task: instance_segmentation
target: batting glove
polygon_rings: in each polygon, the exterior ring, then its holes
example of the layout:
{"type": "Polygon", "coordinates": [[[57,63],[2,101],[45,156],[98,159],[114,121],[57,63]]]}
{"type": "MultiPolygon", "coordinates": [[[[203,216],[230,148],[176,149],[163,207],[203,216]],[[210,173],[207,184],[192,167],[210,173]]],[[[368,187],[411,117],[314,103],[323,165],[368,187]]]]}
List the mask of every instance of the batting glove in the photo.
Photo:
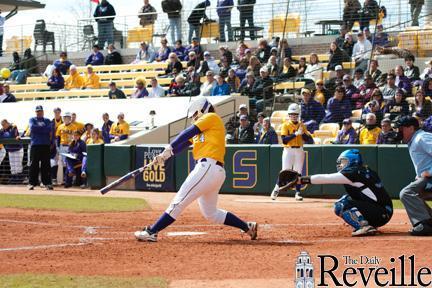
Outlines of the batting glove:
{"type": "Polygon", "coordinates": [[[173,151],[173,147],[172,149],[171,145],[167,145],[169,146],[166,146],[162,153],[161,153],[155,157],[155,161],[159,164],[161,165],[162,164],[172,156],[174,155],[173,151]]]}

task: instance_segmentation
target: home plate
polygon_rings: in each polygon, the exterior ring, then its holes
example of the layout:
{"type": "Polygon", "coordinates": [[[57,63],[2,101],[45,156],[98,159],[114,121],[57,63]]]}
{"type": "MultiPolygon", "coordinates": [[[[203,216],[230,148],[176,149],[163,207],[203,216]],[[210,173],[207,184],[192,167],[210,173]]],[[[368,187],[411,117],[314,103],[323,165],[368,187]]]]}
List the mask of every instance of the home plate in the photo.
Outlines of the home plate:
{"type": "Polygon", "coordinates": [[[175,237],[182,236],[195,236],[208,234],[205,232],[199,232],[185,231],[181,231],[179,232],[169,232],[168,231],[167,236],[175,237]]]}

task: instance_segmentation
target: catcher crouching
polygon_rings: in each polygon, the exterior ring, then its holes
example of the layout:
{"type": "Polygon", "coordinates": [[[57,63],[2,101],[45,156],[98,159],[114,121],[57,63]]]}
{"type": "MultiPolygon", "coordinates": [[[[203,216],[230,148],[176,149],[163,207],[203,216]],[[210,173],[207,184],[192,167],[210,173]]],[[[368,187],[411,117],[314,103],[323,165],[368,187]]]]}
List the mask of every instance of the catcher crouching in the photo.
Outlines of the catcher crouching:
{"type": "Polygon", "coordinates": [[[344,184],[347,193],[340,198],[334,205],[334,212],[353,228],[352,236],[357,236],[374,235],[377,231],[377,227],[383,226],[389,222],[393,214],[393,207],[391,199],[384,187],[377,173],[364,165],[359,150],[355,149],[351,149],[341,153],[337,160],[337,173],[329,174],[321,174],[301,177],[296,171],[290,170],[284,170],[280,172],[278,182],[280,191],[285,191],[299,184],[344,184]]]}

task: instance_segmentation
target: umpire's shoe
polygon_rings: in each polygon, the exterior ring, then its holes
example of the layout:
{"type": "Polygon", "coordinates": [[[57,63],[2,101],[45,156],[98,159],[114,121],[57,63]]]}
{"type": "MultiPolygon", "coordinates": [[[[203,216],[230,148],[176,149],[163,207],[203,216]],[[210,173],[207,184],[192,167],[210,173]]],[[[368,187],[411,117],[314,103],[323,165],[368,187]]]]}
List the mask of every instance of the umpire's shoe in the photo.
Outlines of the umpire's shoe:
{"type": "Polygon", "coordinates": [[[423,221],[414,226],[410,232],[411,235],[414,236],[432,236],[432,219],[424,221],[423,221]]]}
{"type": "Polygon", "coordinates": [[[147,242],[157,242],[157,233],[152,233],[149,228],[150,227],[143,227],[145,228],[141,231],[136,231],[134,234],[135,236],[138,241],[147,242]]]}
{"type": "Polygon", "coordinates": [[[247,222],[249,229],[246,233],[251,237],[251,240],[255,240],[257,239],[258,231],[258,224],[255,222],[247,222]]]}

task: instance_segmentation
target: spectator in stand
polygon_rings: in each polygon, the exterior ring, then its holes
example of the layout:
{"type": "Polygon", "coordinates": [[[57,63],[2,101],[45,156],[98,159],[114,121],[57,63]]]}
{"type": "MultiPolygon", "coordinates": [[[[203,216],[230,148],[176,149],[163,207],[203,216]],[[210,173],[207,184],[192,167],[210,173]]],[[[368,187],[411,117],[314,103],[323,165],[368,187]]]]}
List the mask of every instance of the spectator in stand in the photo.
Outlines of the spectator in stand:
{"type": "Polygon", "coordinates": [[[157,78],[152,78],[151,81],[151,89],[149,92],[149,93],[148,97],[153,98],[155,98],[164,97],[166,93],[165,89],[162,88],[158,83],[157,78]]]}
{"type": "Polygon", "coordinates": [[[255,56],[250,57],[249,66],[252,70],[255,76],[255,77],[259,77],[260,75],[261,63],[257,57],[255,56]]]}
{"type": "Polygon", "coordinates": [[[344,50],[343,47],[343,45],[345,41],[345,36],[346,36],[348,32],[347,27],[346,25],[341,25],[339,32],[339,36],[335,39],[335,41],[338,47],[342,50],[344,50]]]}
{"type": "Polygon", "coordinates": [[[338,133],[336,139],[331,143],[335,144],[339,144],[348,145],[355,144],[357,139],[357,134],[355,130],[352,126],[352,121],[348,118],[347,118],[343,120],[342,124],[343,124],[342,128],[338,133]]]}
{"type": "Polygon", "coordinates": [[[194,69],[197,65],[197,61],[199,63],[197,59],[196,53],[194,51],[190,51],[188,54],[188,58],[187,67],[194,67],[194,69]]]}
{"type": "Polygon", "coordinates": [[[50,90],[54,90],[57,91],[65,88],[65,81],[59,69],[58,68],[54,68],[52,76],[48,79],[47,84],[48,87],[49,85],[50,90]]]}
{"type": "Polygon", "coordinates": [[[379,10],[379,6],[375,0],[365,0],[360,15],[360,30],[362,30],[367,27],[368,28],[371,20],[376,20],[378,16],[379,10]]]}
{"type": "Polygon", "coordinates": [[[212,96],[223,96],[230,95],[231,89],[231,88],[229,84],[225,82],[224,78],[219,75],[218,74],[215,78],[217,82],[216,85],[212,91],[211,97],[212,96]]]}
{"type": "Polygon", "coordinates": [[[278,144],[278,136],[276,132],[273,127],[272,127],[270,122],[270,118],[267,117],[263,119],[263,129],[260,130],[256,138],[256,143],[258,144],[262,144],[271,145],[278,144]]]}
{"type": "Polygon", "coordinates": [[[389,101],[394,98],[398,89],[398,88],[395,83],[395,78],[396,78],[395,74],[391,73],[387,74],[387,83],[382,89],[382,91],[383,97],[385,101],[389,101]]]}
{"type": "Polygon", "coordinates": [[[373,93],[377,87],[373,81],[373,79],[371,75],[367,74],[365,77],[365,81],[364,84],[359,87],[359,93],[353,95],[351,99],[355,104],[354,109],[362,109],[365,104],[370,101],[373,93]]]}
{"type": "Polygon", "coordinates": [[[370,62],[369,66],[370,66],[368,74],[372,76],[373,82],[377,84],[381,82],[381,80],[382,72],[378,69],[379,65],[377,60],[373,59],[370,62]]]}
{"type": "Polygon", "coordinates": [[[239,44],[236,50],[235,60],[238,62],[241,59],[245,57],[246,57],[246,50],[248,50],[250,51],[249,47],[245,44],[243,40],[240,40],[239,44]]]}
{"type": "Polygon", "coordinates": [[[277,57],[275,56],[271,56],[266,66],[269,72],[270,77],[272,77],[272,79],[278,79],[279,73],[279,67],[277,63],[277,57]]]}
{"type": "Polygon", "coordinates": [[[156,55],[152,47],[145,42],[144,41],[140,43],[140,49],[136,56],[135,60],[131,63],[134,64],[138,64],[144,62],[150,63],[153,62],[156,56],[156,55]]]}
{"type": "Polygon", "coordinates": [[[81,186],[81,177],[80,179],[82,165],[84,154],[86,151],[86,144],[80,137],[79,132],[75,131],[73,134],[73,140],[68,148],[68,155],[66,158],[66,172],[65,183],[64,188],[68,188],[72,187],[73,178],[76,176],[76,183],[81,186]]]}
{"type": "MultiPolygon", "coordinates": [[[[114,26],[113,22],[116,14],[114,7],[106,0],[101,0],[99,5],[97,5],[96,9],[93,15],[96,19],[95,19],[98,25],[98,45],[101,47],[105,47],[105,43],[110,44],[114,43],[114,26]]],[[[98,64],[91,63],[93,66],[98,64]]],[[[87,65],[90,63],[85,63],[87,65]]],[[[103,59],[102,62],[103,63],[103,59]]]]}
{"type": "Polygon", "coordinates": [[[208,20],[209,19],[206,14],[206,8],[210,6],[211,5],[210,0],[206,0],[204,1],[199,3],[192,11],[190,15],[187,20],[189,24],[189,32],[188,39],[189,43],[192,43],[192,38],[195,33],[195,37],[199,37],[200,33],[200,29],[201,19],[205,20],[204,21],[204,22],[208,20]]]}
{"type": "Polygon", "coordinates": [[[368,103],[367,103],[363,109],[361,117],[362,121],[365,121],[368,115],[371,113],[375,115],[377,123],[381,123],[379,122],[384,118],[383,115],[383,111],[378,101],[374,100],[373,100],[368,103]]]}
{"type": "Polygon", "coordinates": [[[423,80],[432,79],[432,60],[428,60],[430,61],[423,62],[427,65],[428,65],[423,71],[423,72],[420,77],[423,80]]]}
{"type": "Polygon", "coordinates": [[[381,128],[379,128],[377,124],[377,120],[375,114],[371,113],[369,113],[366,117],[366,122],[365,127],[361,129],[359,137],[359,143],[363,145],[372,144],[377,144],[378,139],[379,135],[381,132],[381,128]]]}
{"type": "Polygon", "coordinates": [[[29,122],[29,128],[31,141],[30,152],[30,160],[29,183],[28,190],[34,190],[34,187],[38,185],[39,181],[39,172],[41,172],[41,179],[43,184],[47,190],[53,190],[50,173],[50,147],[53,135],[52,124],[50,120],[44,117],[43,107],[39,105],[36,108],[36,117],[31,118],[29,122]]]}
{"type": "Polygon", "coordinates": [[[239,126],[235,129],[233,134],[231,135],[227,135],[227,142],[230,144],[253,144],[255,141],[254,132],[248,120],[248,116],[244,115],[240,116],[239,126]]]}
{"type": "Polygon", "coordinates": [[[239,81],[243,81],[243,79],[245,79],[247,73],[248,61],[245,57],[241,59],[238,66],[235,68],[235,72],[236,76],[241,80],[239,81]]]}
{"type": "Polygon", "coordinates": [[[423,90],[423,91],[425,95],[426,96],[431,97],[432,95],[432,79],[428,78],[423,82],[421,89],[423,90]]]}
{"type": "Polygon", "coordinates": [[[200,96],[211,96],[213,90],[216,86],[216,81],[214,78],[214,73],[211,71],[207,71],[206,76],[206,82],[205,82],[201,85],[200,92],[200,96]]]}
{"type": "Polygon", "coordinates": [[[109,136],[110,142],[112,143],[124,140],[128,138],[130,134],[130,129],[129,124],[123,119],[125,118],[124,113],[119,113],[117,118],[118,120],[117,122],[113,123],[110,129],[109,136]]]}
{"type": "Polygon", "coordinates": [[[202,61],[200,68],[196,72],[203,76],[207,74],[205,73],[210,70],[211,71],[215,74],[219,74],[220,70],[220,68],[213,57],[211,57],[210,52],[206,51],[204,53],[204,61],[202,61]]]}
{"type": "Polygon", "coordinates": [[[142,78],[137,78],[135,82],[136,84],[135,88],[136,88],[135,92],[129,97],[132,99],[134,99],[143,98],[149,95],[149,94],[146,88],[146,80],[142,78]]]}
{"type": "Polygon", "coordinates": [[[305,72],[307,68],[306,58],[304,57],[300,57],[299,60],[298,68],[297,72],[297,76],[300,77],[304,77],[305,72]]]}
{"type": "MultiPolygon", "coordinates": [[[[180,44],[181,43],[182,33],[182,29],[181,16],[182,4],[180,0],[162,0],[161,4],[163,12],[168,14],[169,26],[171,39],[171,43],[173,43],[180,40],[180,44]]],[[[180,55],[176,53],[183,62],[183,60],[181,56],[185,54],[180,55]]]]}
{"type": "Polygon", "coordinates": [[[374,37],[371,33],[369,28],[367,27],[366,26],[363,30],[365,36],[367,40],[368,40],[372,43],[374,43],[374,37]]]}
{"type": "Polygon", "coordinates": [[[180,78],[178,75],[176,78],[177,86],[172,96],[198,96],[200,93],[200,78],[199,74],[195,73],[193,73],[190,80],[186,83],[184,77],[180,78]]]}
{"type": "Polygon", "coordinates": [[[422,90],[418,90],[415,95],[415,105],[412,110],[419,116],[422,118],[420,119],[426,119],[432,115],[432,102],[428,99],[426,99],[423,91],[422,90]]]}
{"type": "Polygon", "coordinates": [[[104,55],[100,52],[100,48],[98,45],[94,45],[93,47],[93,51],[88,57],[85,63],[86,66],[89,65],[97,66],[105,64],[104,63],[104,55]]]}
{"type": "Polygon", "coordinates": [[[86,75],[84,79],[83,89],[99,89],[100,87],[100,78],[94,71],[92,66],[91,65],[87,65],[87,71],[86,75]]]}
{"type": "Polygon", "coordinates": [[[226,78],[226,82],[230,87],[231,94],[232,93],[238,93],[240,86],[241,83],[239,77],[236,76],[234,69],[230,69],[228,72],[228,77],[226,78]]]}
{"type": "Polygon", "coordinates": [[[174,80],[171,84],[169,88],[167,96],[171,97],[176,96],[180,96],[180,91],[185,88],[185,83],[186,79],[182,76],[184,75],[177,75],[174,80]]]}
{"type": "Polygon", "coordinates": [[[220,41],[222,42],[226,42],[225,33],[225,27],[226,25],[228,36],[228,41],[231,42],[233,41],[233,33],[231,25],[231,11],[234,6],[234,4],[233,0],[218,0],[217,3],[217,12],[219,19],[219,23],[220,41]]]}
{"type": "Polygon", "coordinates": [[[169,60],[167,68],[165,70],[165,74],[168,75],[177,75],[183,70],[183,66],[181,62],[179,60],[177,56],[174,52],[173,52],[169,54],[169,60]]]}
{"type": "Polygon", "coordinates": [[[234,58],[232,53],[229,49],[228,46],[220,46],[219,49],[220,59],[226,59],[229,65],[232,65],[233,61],[234,58]]]}
{"type": "Polygon", "coordinates": [[[302,98],[301,107],[301,119],[306,126],[308,131],[313,134],[315,130],[319,130],[319,125],[323,119],[325,115],[325,111],[322,105],[318,102],[313,99],[311,93],[309,89],[303,88],[301,91],[302,98]]]}
{"type": "Polygon", "coordinates": [[[89,144],[88,141],[89,143],[92,137],[91,135],[93,128],[94,130],[94,125],[91,123],[86,123],[84,127],[85,127],[85,132],[81,135],[81,139],[87,144],[89,144]]]}
{"type": "Polygon", "coordinates": [[[193,39],[192,37],[192,43],[186,49],[186,55],[188,55],[185,59],[185,61],[189,61],[190,60],[189,57],[191,51],[193,51],[195,54],[198,61],[201,61],[203,58],[203,50],[201,45],[200,44],[199,39],[198,37],[194,37],[193,39]]]}
{"type": "Polygon", "coordinates": [[[249,72],[246,76],[246,77],[242,82],[239,88],[239,93],[243,96],[247,96],[251,99],[256,99],[256,96],[253,89],[255,82],[255,74],[254,76],[253,72],[249,72]]]}
{"type": "MultiPolygon", "coordinates": [[[[30,48],[27,48],[24,53],[24,55],[20,63],[21,64],[17,66],[15,65],[11,65],[16,67],[13,68],[19,67],[21,69],[19,70],[14,70],[10,76],[10,80],[14,81],[18,84],[25,84],[27,76],[33,74],[37,74],[39,69],[38,68],[38,64],[36,58],[32,55],[31,50],[30,48]]],[[[15,60],[14,58],[14,62],[15,64],[15,60]]]]}
{"type": "Polygon", "coordinates": [[[309,79],[315,82],[322,79],[323,77],[323,69],[320,64],[319,61],[318,55],[315,53],[311,53],[313,54],[310,54],[309,64],[308,64],[304,74],[304,78],[309,79]]]}
{"type": "Polygon", "coordinates": [[[280,45],[280,49],[281,53],[280,56],[281,59],[288,58],[291,60],[292,54],[292,50],[289,46],[288,40],[284,38],[284,39],[281,40],[280,45]]]}
{"type": "Polygon", "coordinates": [[[352,34],[346,34],[345,38],[345,42],[344,42],[342,50],[350,57],[354,56],[353,55],[353,52],[354,46],[356,43],[353,38],[352,34]]]}
{"type": "Polygon", "coordinates": [[[342,65],[337,65],[334,69],[336,73],[336,76],[334,77],[332,76],[327,82],[326,80],[325,86],[329,91],[331,94],[331,96],[334,92],[336,87],[341,86],[343,83],[343,77],[345,74],[342,65]]]}
{"type": "Polygon", "coordinates": [[[19,56],[18,52],[14,51],[12,54],[12,59],[13,59],[11,64],[10,64],[9,68],[11,72],[18,71],[22,69],[21,65],[22,65],[20,56],[19,56]]]}
{"type": "Polygon", "coordinates": [[[261,112],[257,114],[257,120],[258,120],[253,126],[253,128],[255,136],[257,136],[259,132],[263,129],[263,126],[265,115],[263,112],[261,112]]]}
{"type": "Polygon", "coordinates": [[[226,78],[228,76],[228,72],[231,68],[232,67],[228,64],[228,60],[226,59],[221,59],[221,67],[219,73],[220,76],[226,78]]]}
{"type": "Polygon", "coordinates": [[[404,70],[404,74],[411,82],[412,83],[420,79],[420,71],[418,67],[414,65],[415,59],[416,58],[412,55],[408,55],[410,56],[405,57],[405,61],[406,67],[404,70]]]}
{"type": "Polygon", "coordinates": [[[296,77],[297,73],[296,69],[292,66],[292,63],[290,58],[286,57],[283,62],[283,66],[279,75],[279,80],[288,80],[293,79],[296,77]]]}
{"type": "Polygon", "coordinates": [[[364,75],[364,71],[361,69],[356,69],[354,73],[353,85],[358,89],[360,88],[360,86],[364,85],[365,80],[364,75]]]}
{"type": "Polygon", "coordinates": [[[10,91],[10,86],[8,83],[2,84],[0,82],[0,103],[12,103],[17,102],[16,99],[16,98],[10,91]]]}
{"type": "Polygon", "coordinates": [[[67,52],[62,52],[60,53],[60,57],[58,60],[54,61],[53,66],[59,70],[61,74],[66,75],[69,73],[70,66],[73,64],[68,60],[67,59],[67,52]]]}
{"type": "Polygon", "coordinates": [[[113,44],[109,44],[107,50],[107,54],[105,58],[104,64],[107,65],[118,65],[123,64],[123,62],[122,57],[113,44]]]}
{"type": "Polygon", "coordinates": [[[151,5],[150,6],[149,0],[144,0],[144,6],[140,9],[139,13],[141,14],[137,17],[140,19],[139,24],[143,27],[147,26],[148,25],[153,25],[155,22],[157,18],[157,12],[155,8],[151,5]]]}
{"type": "MultiPolygon", "coordinates": [[[[172,52],[176,54],[178,59],[181,61],[185,61],[186,56],[186,49],[182,44],[182,40],[179,40],[175,41],[175,47],[172,52]]],[[[180,1],[178,0],[173,0],[176,1],[180,1]]]]}
{"type": "Polygon", "coordinates": [[[114,122],[109,119],[109,115],[108,113],[104,113],[102,116],[103,122],[104,122],[102,128],[101,127],[102,137],[105,144],[111,143],[110,136],[110,134],[111,128],[114,122]]]}
{"type": "MultiPolygon", "coordinates": [[[[254,5],[256,2],[256,0],[238,0],[237,5],[240,15],[240,26],[241,30],[240,39],[243,40],[245,39],[246,24],[246,20],[248,23],[248,27],[249,29],[253,27],[254,27],[254,5]]],[[[255,40],[255,31],[249,30],[249,36],[251,40],[255,40]]]]}
{"type": "Polygon", "coordinates": [[[390,43],[388,33],[384,32],[382,23],[381,25],[380,23],[378,26],[377,24],[377,31],[375,34],[374,41],[374,45],[382,47],[388,47],[390,43]]]}
{"type": "Polygon", "coordinates": [[[322,80],[317,80],[315,88],[317,88],[315,89],[312,95],[313,99],[320,103],[323,107],[327,105],[328,100],[333,96],[330,95],[332,95],[329,90],[325,88],[324,83],[322,80]]]}
{"type": "Polygon", "coordinates": [[[351,107],[355,107],[355,103],[352,99],[352,96],[357,93],[359,93],[358,89],[352,84],[352,80],[350,74],[349,76],[348,74],[343,76],[343,85],[342,85],[345,89],[345,96],[351,103],[351,107]]]}
{"type": "MultiPolygon", "coordinates": [[[[10,171],[11,175],[9,179],[8,184],[19,184],[23,182],[23,160],[24,152],[22,144],[5,144],[4,147],[9,157],[9,161],[10,171]]],[[[1,120],[0,139],[8,139],[19,140],[19,134],[17,126],[9,122],[5,119],[1,120]]],[[[4,161],[4,156],[0,158],[0,164],[4,161]]]]}
{"type": "Polygon", "coordinates": [[[122,90],[118,89],[115,82],[110,82],[109,87],[110,91],[109,89],[108,95],[109,99],[126,99],[126,95],[125,94],[122,90]]]}
{"type": "Polygon", "coordinates": [[[77,89],[81,89],[81,88],[84,84],[84,79],[77,71],[77,67],[74,65],[73,64],[70,68],[70,75],[66,78],[65,83],[65,88],[66,90],[77,89]]]}
{"type": "Polygon", "coordinates": [[[161,46],[156,55],[156,56],[155,60],[159,62],[163,62],[167,60],[170,55],[171,51],[171,49],[172,48],[168,47],[168,42],[166,38],[162,38],[160,42],[161,46]]]}
{"type": "Polygon", "coordinates": [[[239,111],[226,122],[225,127],[227,135],[233,135],[236,128],[238,128],[240,124],[240,117],[244,114],[251,123],[255,122],[253,121],[252,120],[252,116],[248,114],[248,109],[246,104],[240,104],[239,107],[239,111]]]}
{"type": "Polygon", "coordinates": [[[255,95],[257,112],[262,112],[267,104],[269,104],[273,102],[273,96],[274,98],[273,89],[273,81],[269,76],[269,74],[267,68],[263,67],[260,71],[260,76],[254,84],[252,91],[255,95]]]}
{"type": "Polygon", "coordinates": [[[343,63],[344,62],[349,61],[348,56],[344,51],[339,48],[336,42],[332,42],[330,45],[330,49],[329,54],[330,52],[329,62],[327,66],[327,71],[334,71],[336,66],[342,65],[343,63]]]}
{"type": "Polygon", "coordinates": [[[342,87],[337,87],[334,96],[328,101],[327,106],[327,111],[325,116],[322,123],[342,123],[343,120],[351,117],[351,106],[349,100],[345,96],[345,89],[342,87]]]}
{"type": "Polygon", "coordinates": [[[391,124],[391,120],[386,118],[381,121],[381,131],[378,137],[377,144],[400,144],[400,139],[399,141],[397,140],[398,134],[397,132],[392,129],[391,124]]]}
{"type": "Polygon", "coordinates": [[[262,64],[267,63],[271,53],[271,48],[268,44],[267,40],[263,39],[260,39],[258,44],[258,48],[255,52],[255,54],[258,59],[262,64]]]}
{"type": "Polygon", "coordinates": [[[428,118],[423,122],[423,130],[427,132],[432,133],[432,116],[428,118]]]}
{"type": "Polygon", "coordinates": [[[419,17],[423,6],[425,1],[423,0],[409,0],[409,3],[411,8],[412,26],[419,26],[419,17]]]}
{"type": "Polygon", "coordinates": [[[407,97],[411,95],[412,95],[412,86],[411,82],[408,77],[407,78],[404,74],[404,71],[402,66],[398,65],[395,69],[395,74],[396,76],[395,83],[398,88],[403,90],[405,96],[407,97]]]}
{"type": "Polygon", "coordinates": [[[352,31],[351,30],[355,22],[360,20],[360,16],[359,12],[360,12],[362,7],[361,6],[360,2],[357,0],[344,0],[343,19],[344,24],[345,24],[348,31],[352,31]]]}
{"type": "Polygon", "coordinates": [[[394,97],[388,102],[384,109],[384,114],[386,118],[388,118],[393,121],[398,117],[407,116],[409,115],[409,105],[406,100],[403,99],[403,91],[401,90],[397,90],[394,97]]]}
{"type": "MultiPolygon", "coordinates": [[[[366,72],[368,66],[368,62],[371,56],[372,50],[373,48],[371,42],[367,40],[363,32],[360,32],[356,35],[358,36],[358,40],[356,44],[354,45],[352,55],[352,61],[356,61],[356,68],[359,68],[366,72]]],[[[370,0],[373,1],[375,0],[370,0]]]]}

